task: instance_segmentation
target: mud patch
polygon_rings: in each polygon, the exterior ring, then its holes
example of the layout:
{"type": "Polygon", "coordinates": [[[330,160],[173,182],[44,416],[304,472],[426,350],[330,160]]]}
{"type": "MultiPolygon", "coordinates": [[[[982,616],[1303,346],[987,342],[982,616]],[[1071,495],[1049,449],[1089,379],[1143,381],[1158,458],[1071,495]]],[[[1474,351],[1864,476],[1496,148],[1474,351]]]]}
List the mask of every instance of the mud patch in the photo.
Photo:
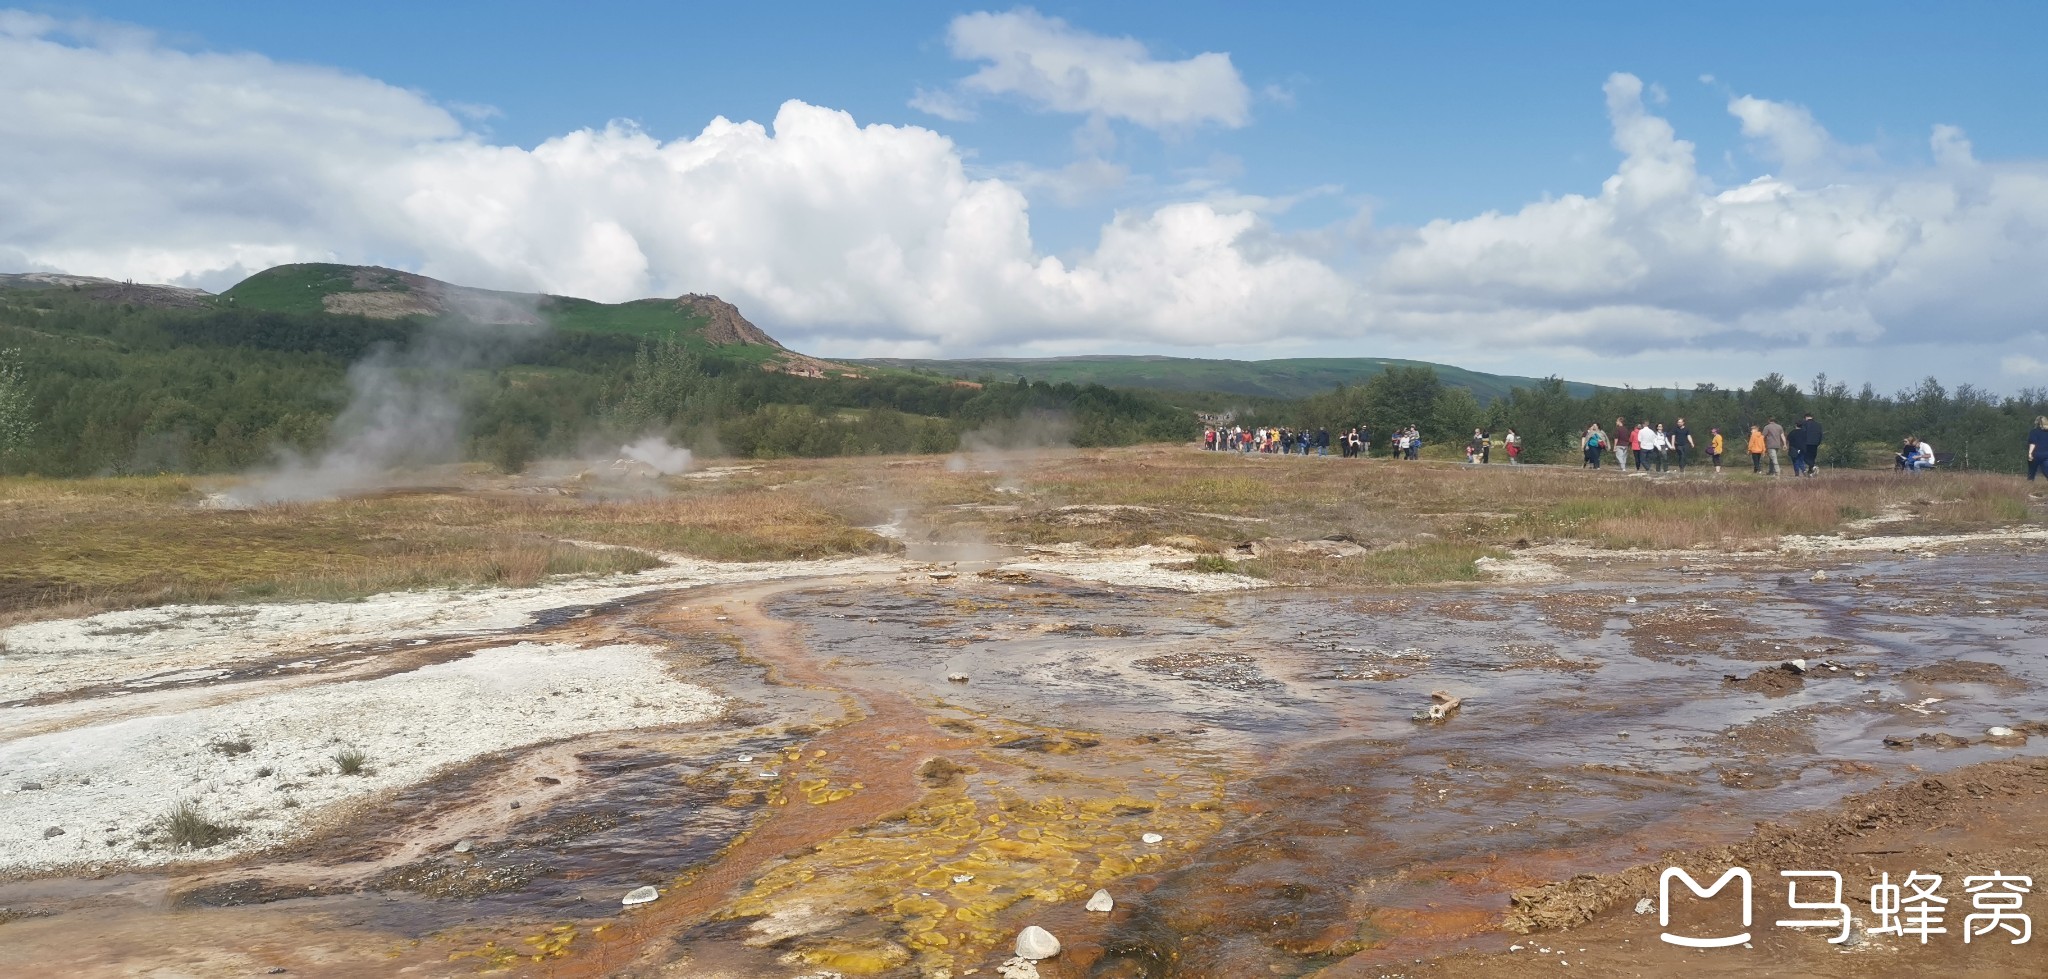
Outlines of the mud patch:
{"type": "Polygon", "coordinates": [[[263,878],[246,878],[201,886],[177,892],[171,899],[170,906],[181,909],[248,906],[343,893],[347,889],[320,885],[290,884],[263,878]]]}
{"type": "Polygon", "coordinates": [[[1136,660],[1133,665],[1146,670],[1183,680],[1235,690],[1250,690],[1274,688],[1280,685],[1259,667],[1255,658],[1247,654],[1197,651],[1181,651],[1136,660]]]}
{"type": "Polygon", "coordinates": [[[1759,670],[1746,677],[1738,678],[1732,674],[1724,676],[1724,683],[1731,687],[1747,692],[1760,693],[1768,697],[1780,697],[1801,691],[1804,687],[1805,676],[1803,672],[1788,665],[1782,665],[1759,670]]]}
{"type": "Polygon", "coordinates": [[[2000,664],[1973,660],[1949,660],[1905,670],[1898,675],[1901,680],[1934,684],[1982,684],[2009,690],[2029,689],[2033,685],[2013,675],[2000,664]]]}
{"type": "Polygon", "coordinates": [[[443,899],[466,899],[521,890],[545,870],[539,862],[499,863],[486,856],[479,857],[431,858],[392,869],[371,879],[365,886],[374,891],[405,891],[443,899]]]}

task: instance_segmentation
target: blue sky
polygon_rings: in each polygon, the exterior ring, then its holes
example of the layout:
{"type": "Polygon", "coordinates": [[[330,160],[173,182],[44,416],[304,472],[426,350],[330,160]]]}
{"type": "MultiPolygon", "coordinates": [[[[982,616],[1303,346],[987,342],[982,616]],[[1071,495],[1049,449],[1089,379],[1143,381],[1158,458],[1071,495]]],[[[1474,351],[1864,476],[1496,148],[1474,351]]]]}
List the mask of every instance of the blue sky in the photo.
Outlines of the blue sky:
{"type": "MultiPolygon", "coordinates": [[[[2048,62],[2037,46],[2048,33],[2048,3],[1672,3],[1127,3],[1032,5],[1098,34],[1137,37],[1164,59],[1225,50],[1254,89],[1273,84],[1292,94],[1292,104],[1264,102],[1244,129],[1128,140],[1134,166],[1155,174],[1211,166],[1219,154],[1242,161],[1242,182],[1282,195],[1333,183],[1375,202],[1385,219],[1411,223],[1515,207],[1533,197],[1594,189],[1615,159],[1594,94],[1609,72],[1629,71],[1663,87],[1672,99],[1665,110],[1719,176],[1745,179],[1761,171],[1723,108],[1729,90],[1813,106],[1837,136],[1924,160],[1926,128],[1940,121],[1966,129],[1983,157],[2048,157],[2048,62]]],[[[941,86],[964,73],[943,39],[949,19],[975,7],[952,4],[423,3],[359,0],[341,5],[187,1],[44,5],[42,9],[146,24],[180,44],[261,52],[276,59],[340,66],[450,102],[497,108],[488,130],[522,146],[613,119],[634,119],[658,136],[694,135],[710,118],[768,119],[787,98],[849,110],[859,121],[937,125],[990,162],[1026,160],[1050,166],[1070,158],[1072,118],[1000,104],[973,122],[947,123],[907,107],[915,88],[941,86]]]]}
{"type": "MultiPolygon", "coordinates": [[[[912,221],[889,232],[912,266],[899,293],[843,298],[850,286],[804,294],[807,266],[770,258],[727,271],[569,189],[516,206],[591,225],[477,230],[453,242],[385,220],[297,239],[258,227],[285,215],[251,215],[212,240],[123,249],[38,237],[0,217],[0,257],[48,267],[104,255],[117,272],[149,271],[217,288],[271,255],[386,262],[522,288],[732,292],[763,325],[827,354],[1055,353],[1090,349],[1248,355],[1383,353],[1600,380],[1747,382],[1759,352],[1804,351],[1783,372],[1810,377],[1809,365],[1902,385],[1929,369],[2002,389],[2048,382],[2041,298],[2018,273],[1969,286],[1982,326],[1957,333],[1934,321],[1961,245],[1919,255],[1920,242],[1963,240],[1994,265],[2040,237],[2034,184],[2048,152],[2048,62],[2028,48],[2048,31],[2048,4],[1384,4],[850,5],[187,3],[28,4],[45,26],[24,31],[56,73],[118,63],[164,85],[263,85],[263,70],[338,68],[337,101],[364,100],[412,120],[350,141],[346,151],[443,162],[462,143],[467,192],[479,178],[476,146],[532,150],[620,119],[675,151],[718,117],[772,126],[787,101],[848,113],[857,126],[917,127],[943,136],[950,149],[878,149],[883,160],[936,151],[966,178],[1021,195],[1028,240],[1010,269],[955,283],[940,232],[912,221]],[[977,43],[1091,51],[1088,72],[1217,62],[1243,91],[1243,106],[1204,113],[1199,94],[1166,104],[1099,89],[1083,107],[1023,84],[963,82],[1002,59],[971,51],[977,43]],[[1638,106],[1650,119],[1645,161],[1690,142],[1687,170],[1648,213],[1603,190],[1627,155],[1616,146],[1638,106]],[[1667,250],[1670,216],[1765,177],[1784,213],[1745,212],[1744,229],[1667,250]],[[1959,130],[1969,164],[1998,175],[1974,216],[1925,208],[1935,189],[1978,185],[1941,177],[1935,126],[1959,130]],[[539,245],[484,256],[457,254],[520,234],[554,238],[586,232],[597,242],[562,263],[589,274],[540,268],[539,245]],[[1157,316],[1132,313],[1171,288],[1140,273],[1165,263],[1177,270],[1167,283],[1229,282],[1213,313],[1193,299],[1157,316]],[[1755,228],[1812,228],[1817,214],[1841,223],[1819,243],[1784,248],[1780,265],[1756,266],[1755,228]],[[223,63],[202,83],[179,55],[250,57],[270,67],[223,63]],[[1529,253],[1604,254],[1592,267],[1539,268],[1529,253]],[[1593,200],[1592,211],[1528,211],[1572,194],[1593,200]],[[1047,258],[1063,263],[1053,296],[1036,295],[1047,258]],[[642,265],[621,277],[594,266],[616,253],[642,265]],[[946,97],[966,110],[933,113],[920,92],[946,97]],[[983,40],[961,40],[965,15],[980,14],[983,40]],[[1468,222],[1492,210],[1519,219],[1508,227],[1468,222]],[[1230,251],[1223,272],[1197,264],[1220,247],[1230,251]],[[953,305],[917,307],[917,294],[954,296],[953,305]],[[192,251],[184,266],[136,257],[192,251]],[[1123,221],[1131,241],[1114,247],[1106,227],[1123,221]],[[1684,282],[1691,261],[1715,268],[1684,282]],[[1622,227],[1597,241],[1587,226],[1622,227]]],[[[727,211],[732,221],[857,229],[870,211],[808,201],[806,213],[727,211]]],[[[768,187],[681,190],[683,220],[739,193],[766,198],[768,187]]],[[[972,188],[934,210],[941,227],[990,210],[972,188]]],[[[22,113],[0,135],[66,140],[62,125],[22,113]]],[[[890,216],[886,177],[848,177],[845,188],[890,216]]],[[[303,164],[324,178],[369,166],[339,149],[303,164]]],[[[250,178],[305,188],[318,182],[297,171],[250,178]]],[[[771,245],[751,241],[705,244],[716,255],[771,245]]],[[[202,167],[204,148],[179,147],[177,160],[202,167]]],[[[819,280],[874,272],[817,267],[819,280]]],[[[133,111],[117,92],[97,112],[133,111]]],[[[470,204],[511,207],[502,193],[470,204]]]]}

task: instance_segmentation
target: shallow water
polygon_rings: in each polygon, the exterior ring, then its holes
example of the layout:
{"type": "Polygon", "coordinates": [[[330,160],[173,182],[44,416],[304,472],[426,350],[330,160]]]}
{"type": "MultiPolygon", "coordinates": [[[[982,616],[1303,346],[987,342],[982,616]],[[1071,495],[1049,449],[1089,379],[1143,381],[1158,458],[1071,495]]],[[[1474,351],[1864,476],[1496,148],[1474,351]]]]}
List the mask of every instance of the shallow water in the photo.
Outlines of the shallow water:
{"type": "Polygon", "coordinates": [[[1362,950],[1361,962],[1487,940],[1506,891],[1559,874],[1619,869],[1668,848],[1743,833],[1753,821],[1828,804],[1912,763],[1940,770],[2017,750],[1989,745],[1902,753],[1882,738],[1940,732],[1980,741],[1987,726],[2048,719],[2046,569],[2027,557],[1983,556],[1860,564],[1826,584],[1775,574],[1702,576],[1647,569],[1634,581],[1508,591],[1431,590],[1365,597],[1294,593],[1194,597],[1041,586],[880,596],[817,594],[784,599],[775,611],[805,624],[812,649],[859,686],[894,687],[1003,717],[1124,737],[1181,733],[1217,755],[1239,817],[1177,868],[1125,884],[1149,892],[1139,909],[1076,950],[1130,961],[1137,974],[1298,974],[1362,950]],[[1755,694],[1725,682],[1799,656],[1810,671],[1784,695],[1755,694]],[[2011,679],[1998,685],[1905,675],[1959,659],[2000,664],[2011,679]],[[1437,689],[1465,698],[1462,709],[1443,724],[1412,720],[1437,689]],[[1923,715],[1899,705],[1943,697],[1923,715]]]}
{"type": "MultiPolygon", "coordinates": [[[[1058,975],[1295,975],[1403,962],[1460,947],[1506,945],[1495,924],[1510,891],[1563,876],[1620,869],[1674,848],[1737,837],[1755,821],[1825,805],[1914,765],[1933,771],[2032,748],[1982,744],[1986,727],[2048,721],[2048,569],[2034,552],[1832,564],[1826,583],[1784,572],[1708,573],[1645,566],[1608,581],[1538,587],[1193,595],[972,577],[779,586],[762,610],[796,629],[780,651],[721,616],[688,626],[663,618],[719,597],[688,593],[553,611],[527,631],[590,623],[675,649],[675,669],[742,702],[739,721],[597,743],[573,753],[574,793],[509,820],[463,855],[439,848],[347,887],[333,884],[416,829],[481,801],[498,807],[515,759],[490,759],[404,793],[346,827],[226,875],[137,875],[0,884],[0,906],[44,915],[0,925],[35,948],[52,948],[114,906],[110,927],[157,928],[175,907],[181,934],[227,943],[287,916],[300,929],[408,942],[398,960],[432,962],[497,942],[545,959],[479,956],[474,962],[598,975],[635,958],[783,977],[799,966],[988,967],[1021,923],[1045,923],[1068,944],[1058,975]],[[621,910],[616,897],[634,885],[677,881],[710,915],[621,910]],[[896,816],[845,821],[838,808],[893,791],[909,802],[896,816]],[[1800,656],[1805,676],[1763,691],[1729,683],[1800,656]],[[812,925],[764,935],[759,915],[801,904],[821,912],[812,925]],[[1115,915],[1083,914],[1076,900],[1101,884],[1119,896],[1115,915]],[[1464,699],[1441,724],[1413,720],[1439,690],[1464,699]],[[1884,744],[1938,732],[1979,743],[1950,749],[1884,744]],[[598,924],[633,933],[602,958],[589,955],[598,924]],[[958,775],[926,777],[928,758],[957,762],[958,775]],[[582,944],[531,940],[567,926],[582,944]],[[787,841],[753,856],[741,841],[787,841]]],[[[329,956],[294,971],[376,975],[393,961],[329,956]]]]}

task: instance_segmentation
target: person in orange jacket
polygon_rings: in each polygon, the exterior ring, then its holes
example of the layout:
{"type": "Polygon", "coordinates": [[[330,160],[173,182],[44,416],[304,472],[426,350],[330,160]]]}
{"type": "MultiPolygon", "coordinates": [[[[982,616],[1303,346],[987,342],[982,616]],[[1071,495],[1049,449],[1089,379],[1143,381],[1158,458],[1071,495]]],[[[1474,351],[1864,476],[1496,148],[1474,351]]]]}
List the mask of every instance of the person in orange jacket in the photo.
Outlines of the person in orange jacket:
{"type": "Polygon", "coordinates": [[[1760,427],[1753,425],[1748,439],[1747,450],[1752,455],[1753,473],[1762,474],[1762,462],[1766,447],[1766,441],[1765,436],[1760,427]]]}
{"type": "Polygon", "coordinates": [[[1709,449],[1716,474],[1722,474],[1722,457],[1725,445],[1724,437],[1717,427],[1710,429],[1711,435],[1709,449]]]}

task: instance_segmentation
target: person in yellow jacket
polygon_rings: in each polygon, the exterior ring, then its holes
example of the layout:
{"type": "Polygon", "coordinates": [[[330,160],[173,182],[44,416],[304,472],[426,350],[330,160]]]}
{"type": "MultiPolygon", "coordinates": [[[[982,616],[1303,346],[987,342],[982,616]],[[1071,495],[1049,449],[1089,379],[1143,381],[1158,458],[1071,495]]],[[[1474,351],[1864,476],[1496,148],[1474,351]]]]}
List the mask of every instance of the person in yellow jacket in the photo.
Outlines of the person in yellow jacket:
{"type": "Polygon", "coordinates": [[[1766,440],[1761,428],[1752,424],[1747,445],[1747,450],[1752,456],[1753,473],[1762,474],[1762,461],[1766,448],[1766,440]]]}
{"type": "Polygon", "coordinates": [[[1722,474],[1722,457],[1725,446],[1724,437],[1717,427],[1710,429],[1711,435],[1709,449],[1716,474],[1722,474]]]}

